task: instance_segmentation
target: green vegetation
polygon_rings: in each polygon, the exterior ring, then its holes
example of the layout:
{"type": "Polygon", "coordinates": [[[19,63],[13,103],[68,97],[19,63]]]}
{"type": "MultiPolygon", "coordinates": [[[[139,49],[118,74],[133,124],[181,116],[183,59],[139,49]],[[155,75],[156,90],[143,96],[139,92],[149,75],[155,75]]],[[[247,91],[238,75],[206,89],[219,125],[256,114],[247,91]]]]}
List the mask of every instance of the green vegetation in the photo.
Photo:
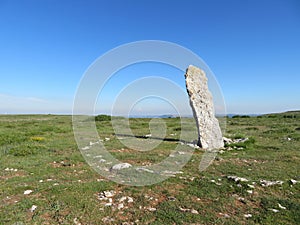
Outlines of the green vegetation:
{"type": "MultiPolygon", "coordinates": [[[[116,184],[100,176],[86,163],[76,145],[72,131],[72,120],[71,116],[37,115],[0,116],[0,224],[121,224],[127,222],[131,224],[294,224],[300,224],[300,182],[293,184],[293,180],[300,181],[300,122],[299,111],[280,114],[265,115],[258,117],[242,117],[228,118],[225,136],[234,139],[249,138],[245,142],[229,144],[222,154],[220,153],[206,171],[200,173],[198,167],[204,151],[196,150],[192,158],[184,168],[183,173],[157,184],[143,187],[135,187],[116,184]],[[99,200],[99,192],[114,190],[112,206],[104,206],[103,201],[99,200]],[[267,186],[261,185],[261,180],[274,181],[283,181],[283,183],[267,186]],[[133,202],[126,200],[122,202],[123,208],[117,209],[121,198],[126,196],[132,198],[133,202]],[[226,176],[246,177],[247,181],[234,181],[226,176]],[[33,190],[32,194],[24,195],[25,190],[33,190]],[[38,207],[34,210],[29,211],[33,205],[38,207]]],[[[107,141],[103,142],[108,150],[118,159],[128,163],[141,165],[160,162],[176,147],[181,131],[179,118],[165,118],[167,133],[164,141],[152,151],[138,152],[128,148],[116,137],[108,116],[101,115],[96,117],[96,123],[100,138],[107,141]]],[[[149,134],[149,119],[130,119],[130,126],[134,135],[141,136],[149,134]]]]}

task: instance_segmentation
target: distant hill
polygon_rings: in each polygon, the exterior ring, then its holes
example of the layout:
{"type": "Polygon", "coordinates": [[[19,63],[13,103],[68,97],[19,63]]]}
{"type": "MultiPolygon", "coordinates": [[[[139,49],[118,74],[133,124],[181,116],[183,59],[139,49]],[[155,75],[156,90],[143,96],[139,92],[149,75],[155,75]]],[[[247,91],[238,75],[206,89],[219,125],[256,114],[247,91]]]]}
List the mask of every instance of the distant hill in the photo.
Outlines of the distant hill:
{"type": "Polygon", "coordinates": [[[290,111],[279,113],[273,113],[261,115],[262,117],[275,118],[300,118],[300,110],[292,110],[294,111],[290,111]]]}

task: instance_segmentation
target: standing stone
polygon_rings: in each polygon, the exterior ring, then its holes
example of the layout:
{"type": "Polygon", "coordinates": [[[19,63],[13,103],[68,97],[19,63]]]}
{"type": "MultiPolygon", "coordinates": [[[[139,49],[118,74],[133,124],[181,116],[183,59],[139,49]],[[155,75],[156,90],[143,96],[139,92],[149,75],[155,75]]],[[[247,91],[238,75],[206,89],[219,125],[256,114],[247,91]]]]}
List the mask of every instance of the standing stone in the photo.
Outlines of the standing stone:
{"type": "Polygon", "coordinates": [[[205,72],[198,68],[194,66],[190,65],[187,69],[185,74],[186,84],[187,91],[190,99],[190,104],[192,108],[193,114],[196,121],[198,132],[198,146],[204,149],[212,150],[213,149],[218,149],[224,147],[223,139],[222,134],[218,121],[215,117],[214,112],[214,106],[212,96],[208,88],[207,79],[205,72]]]}

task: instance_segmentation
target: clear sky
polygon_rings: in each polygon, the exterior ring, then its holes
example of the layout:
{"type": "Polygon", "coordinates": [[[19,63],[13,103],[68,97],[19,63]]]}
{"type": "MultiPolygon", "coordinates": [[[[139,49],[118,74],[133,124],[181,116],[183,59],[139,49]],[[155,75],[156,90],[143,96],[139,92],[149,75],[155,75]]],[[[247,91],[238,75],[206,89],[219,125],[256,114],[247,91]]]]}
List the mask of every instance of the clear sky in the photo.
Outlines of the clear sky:
{"type": "MultiPolygon", "coordinates": [[[[129,42],[144,40],[162,40],[176,43],[189,49],[201,57],[215,74],[223,93],[228,113],[264,113],[300,109],[300,3],[296,0],[212,0],[208,1],[194,0],[100,0],[96,1],[86,0],[0,0],[0,113],[71,113],[74,96],[81,77],[92,62],[111,49],[129,42]]],[[[142,65],[128,69],[126,75],[117,79],[118,75],[107,85],[117,94],[123,85],[145,75],[165,76],[184,88],[183,72],[171,68],[167,69],[157,66],[142,65]]],[[[99,100],[99,112],[106,112],[113,100],[111,96],[105,96],[105,90],[103,100],[99,100]]],[[[150,110],[153,113],[167,113],[167,109],[159,109],[157,101],[150,110]]],[[[147,104],[151,105],[147,99],[147,104]]]]}

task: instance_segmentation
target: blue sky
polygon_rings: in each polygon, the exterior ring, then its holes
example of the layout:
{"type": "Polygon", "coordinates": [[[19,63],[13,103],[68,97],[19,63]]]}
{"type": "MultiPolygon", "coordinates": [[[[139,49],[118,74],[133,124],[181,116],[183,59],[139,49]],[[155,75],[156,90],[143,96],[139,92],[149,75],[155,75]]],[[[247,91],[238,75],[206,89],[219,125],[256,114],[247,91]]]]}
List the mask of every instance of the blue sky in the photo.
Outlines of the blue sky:
{"type": "MultiPolygon", "coordinates": [[[[212,70],[222,90],[228,113],[257,113],[278,112],[300,108],[300,3],[296,0],[244,0],[209,1],[157,0],[92,1],[24,0],[15,1],[0,0],[0,77],[0,113],[71,113],[74,96],[81,78],[91,63],[108,51],[120,45],[135,41],[146,40],[162,40],[176,43],[189,49],[201,57],[212,70]]],[[[111,80],[109,92],[104,89],[97,105],[98,112],[107,112],[114,99],[111,90],[115,90],[115,95],[129,82],[144,76],[156,75],[168,78],[184,88],[183,72],[173,69],[156,66],[140,65],[123,71],[123,76],[117,75],[111,80]]],[[[169,111],[156,103],[151,113],[166,113],[169,111]]],[[[149,98],[145,103],[149,104],[149,98]]]]}

